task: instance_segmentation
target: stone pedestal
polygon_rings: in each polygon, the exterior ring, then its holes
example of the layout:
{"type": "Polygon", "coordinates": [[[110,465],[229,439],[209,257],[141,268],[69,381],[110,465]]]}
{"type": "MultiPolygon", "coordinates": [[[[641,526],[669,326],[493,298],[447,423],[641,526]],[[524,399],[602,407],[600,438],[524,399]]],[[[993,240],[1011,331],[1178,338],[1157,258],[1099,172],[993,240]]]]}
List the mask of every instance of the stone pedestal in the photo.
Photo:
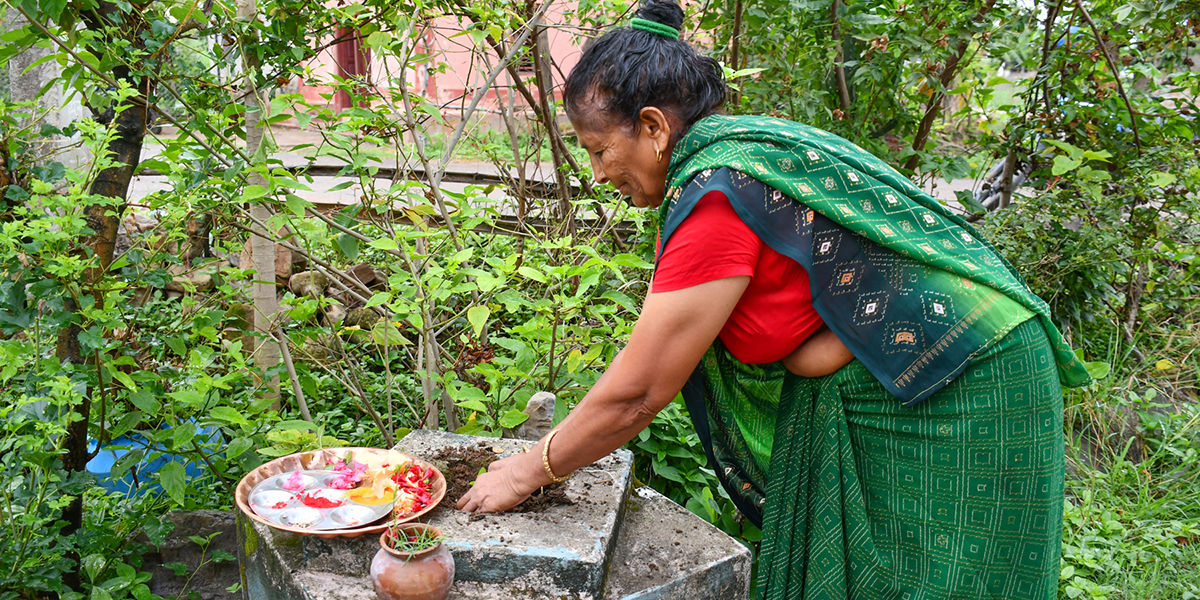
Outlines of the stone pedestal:
{"type": "MultiPolygon", "coordinates": [[[[525,598],[531,599],[644,600],[670,598],[741,599],[748,595],[751,555],[741,544],[648,487],[630,492],[631,455],[623,449],[574,474],[566,490],[572,506],[552,506],[538,513],[507,513],[473,518],[445,503],[429,515],[429,521],[443,531],[456,562],[456,581],[449,597],[455,600],[525,598]]],[[[373,600],[375,596],[366,571],[378,547],[378,536],[325,540],[280,532],[242,518],[243,554],[249,600],[373,600]]],[[[479,446],[499,450],[500,458],[522,450],[532,442],[475,437],[419,430],[399,441],[398,449],[427,459],[446,446],[479,446]]]]}
{"type": "MultiPolygon", "coordinates": [[[[618,451],[578,471],[566,482],[566,494],[575,504],[568,506],[551,506],[539,513],[509,513],[474,515],[458,511],[446,501],[430,515],[430,522],[442,530],[455,557],[457,581],[497,584],[523,579],[537,580],[564,595],[599,596],[603,588],[605,568],[612,550],[632,477],[632,454],[624,449],[618,451]]],[[[431,457],[445,447],[483,447],[503,458],[525,451],[533,442],[519,440],[483,438],[418,429],[399,441],[398,448],[412,456],[431,457]]]]}

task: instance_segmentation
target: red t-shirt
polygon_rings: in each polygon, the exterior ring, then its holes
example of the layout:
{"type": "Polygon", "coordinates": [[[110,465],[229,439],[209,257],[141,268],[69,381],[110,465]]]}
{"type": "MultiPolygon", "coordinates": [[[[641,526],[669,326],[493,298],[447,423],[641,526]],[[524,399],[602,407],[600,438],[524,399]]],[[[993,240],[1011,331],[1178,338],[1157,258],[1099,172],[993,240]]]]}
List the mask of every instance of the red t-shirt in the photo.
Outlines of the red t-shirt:
{"type": "Polygon", "coordinates": [[[659,258],[651,291],[655,293],[672,291],[727,277],[752,276],[751,281],[718,336],[732,354],[743,363],[756,364],[775,362],[787,356],[824,323],[813,307],[808,273],[798,262],[777,252],[762,241],[738,216],[723,192],[712,191],[705,194],[672,235],[666,249],[659,258]]]}

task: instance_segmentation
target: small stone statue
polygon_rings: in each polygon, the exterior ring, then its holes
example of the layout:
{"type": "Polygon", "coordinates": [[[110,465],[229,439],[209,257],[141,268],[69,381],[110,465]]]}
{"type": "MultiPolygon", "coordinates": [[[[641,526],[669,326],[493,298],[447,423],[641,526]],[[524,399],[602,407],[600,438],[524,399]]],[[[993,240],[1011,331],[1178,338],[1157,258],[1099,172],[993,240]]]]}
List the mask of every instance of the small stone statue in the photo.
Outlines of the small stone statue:
{"type": "Polygon", "coordinates": [[[543,391],[535,394],[530,398],[523,412],[530,417],[516,429],[518,439],[537,440],[543,437],[552,429],[556,402],[556,396],[552,393],[543,391]]]}

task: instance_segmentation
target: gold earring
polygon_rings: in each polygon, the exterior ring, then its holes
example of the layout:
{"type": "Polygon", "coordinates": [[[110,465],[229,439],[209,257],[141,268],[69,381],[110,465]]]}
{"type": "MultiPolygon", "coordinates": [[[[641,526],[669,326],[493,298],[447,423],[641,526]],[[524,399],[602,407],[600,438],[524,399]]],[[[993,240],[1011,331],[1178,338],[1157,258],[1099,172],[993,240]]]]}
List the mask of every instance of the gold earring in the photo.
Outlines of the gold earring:
{"type": "Polygon", "coordinates": [[[661,148],[660,150],[656,150],[656,158],[657,162],[661,162],[662,156],[663,156],[661,148]]]}

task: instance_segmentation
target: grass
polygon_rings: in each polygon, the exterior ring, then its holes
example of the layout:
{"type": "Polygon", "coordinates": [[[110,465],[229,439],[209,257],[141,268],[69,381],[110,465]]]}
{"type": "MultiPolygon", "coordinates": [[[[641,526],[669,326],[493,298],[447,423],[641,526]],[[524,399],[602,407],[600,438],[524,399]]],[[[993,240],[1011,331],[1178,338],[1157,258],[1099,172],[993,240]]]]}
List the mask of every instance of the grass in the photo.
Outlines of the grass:
{"type": "Polygon", "coordinates": [[[1118,390],[1069,394],[1066,417],[1078,434],[1069,441],[1063,552],[1060,597],[1070,598],[1139,600],[1200,598],[1200,469],[1196,463],[1200,432],[1200,408],[1195,403],[1166,402],[1163,393],[1151,389],[1141,394],[1118,390]]]}

